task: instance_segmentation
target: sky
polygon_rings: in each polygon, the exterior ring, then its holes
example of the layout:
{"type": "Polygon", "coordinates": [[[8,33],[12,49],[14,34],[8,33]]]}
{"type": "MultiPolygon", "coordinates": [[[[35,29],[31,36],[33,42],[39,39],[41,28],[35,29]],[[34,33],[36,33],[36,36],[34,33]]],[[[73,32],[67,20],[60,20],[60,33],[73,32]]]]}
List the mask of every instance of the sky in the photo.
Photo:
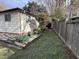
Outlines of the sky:
{"type": "Polygon", "coordinates": [[[20,7],[21,8],[30,1],[34,1],[39,3],[41,1],[39,0],[0,0],[0,4],[4,5],[8,8],[13,8],[20,7]]]}
{"type": "MultiPolygon", "coordinates": [[[[0,6],[1,4],[7,7],[8,8],[14,8],[18,7],[21,8],[30,1],[34,1],[40,3],[38,2],[43,3],[40,1],[46,1],[44,0],[0,0],[0,6]]],[[[66,0],[66,3],[67,5],[70,4],[70,0],[66,0]]]]}
{"type": "Polygon", "coordinates": [[[8,8],[14,8],[18,7],[22,8],[24,5],[28,3],[28,1],[32,1],[30,0],[0,0],[0,4],[4,5],[8,8]]]}
{"type": "Polygon", "coordinates": [[[66,0],[66,5],[70,5],[70,1],[72,0],[66,0]]]}

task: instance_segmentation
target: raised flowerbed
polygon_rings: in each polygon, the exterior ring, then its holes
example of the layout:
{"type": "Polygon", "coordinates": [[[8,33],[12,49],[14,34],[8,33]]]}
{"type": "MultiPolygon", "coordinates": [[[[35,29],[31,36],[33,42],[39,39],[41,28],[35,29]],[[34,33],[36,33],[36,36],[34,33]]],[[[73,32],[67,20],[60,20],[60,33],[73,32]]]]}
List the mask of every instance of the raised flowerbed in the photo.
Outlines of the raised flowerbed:
{"type": "Polygon", "coordinates": [[[15,48],[21,49],[25,47],[35,39],[39,37],[41,32],[39,28],[38,29],[34,29],[34,31],[32,32],[27,33],[29,34],[21,35],[16,35],[12,37],[11,38],[9,34],[8,37],[6,34],[6,37],[0,39],[1,41],[5,42],[7,46],[15,48]],[[4,39],[5,39],[5,40],[4,41],[4,39]]]}
{"type": "Polygon", "coordinates": [[[37,35],[38,34],[34,35],[26,40],[25,42],[21,42],[15,41],[15,44],[22,48],[23,48],[33,41],[35,39],[39,37],[40,35],[41,34],[37,35]]]}

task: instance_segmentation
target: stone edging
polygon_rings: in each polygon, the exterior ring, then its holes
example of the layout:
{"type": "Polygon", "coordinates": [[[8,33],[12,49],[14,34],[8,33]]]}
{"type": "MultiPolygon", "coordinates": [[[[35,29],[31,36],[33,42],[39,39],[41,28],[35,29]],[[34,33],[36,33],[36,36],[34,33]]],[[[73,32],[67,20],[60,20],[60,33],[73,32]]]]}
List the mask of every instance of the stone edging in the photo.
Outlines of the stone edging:
{"type": "Polygon", "coordinates": [[[0,40],[2,42],[4,42],[2,43],[6,45],[6,46],[11,48],[22,49],[29,45],[29,43],[30,43],[40,36],[42,34],[35,34],[37,35],[33,35],[33,37],[29,39],[28,40],[28,41],[24,43],[16,42],[15,40],[14,44],[9,42],[5,40],[0,40]]]}

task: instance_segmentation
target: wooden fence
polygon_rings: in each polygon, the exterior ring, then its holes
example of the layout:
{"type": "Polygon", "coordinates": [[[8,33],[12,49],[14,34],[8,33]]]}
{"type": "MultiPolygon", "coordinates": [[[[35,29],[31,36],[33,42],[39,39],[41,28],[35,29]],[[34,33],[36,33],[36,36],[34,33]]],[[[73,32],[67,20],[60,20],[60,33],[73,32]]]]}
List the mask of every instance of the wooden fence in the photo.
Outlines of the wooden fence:
{"type": "Polygon", "coordinates": [[[79,59],[79,17],[76,17],[74,18],[69,19],[69,21],[59,21],[53,20],[53,28],[55,31],[61,38],[72,51],[79,59]]]}

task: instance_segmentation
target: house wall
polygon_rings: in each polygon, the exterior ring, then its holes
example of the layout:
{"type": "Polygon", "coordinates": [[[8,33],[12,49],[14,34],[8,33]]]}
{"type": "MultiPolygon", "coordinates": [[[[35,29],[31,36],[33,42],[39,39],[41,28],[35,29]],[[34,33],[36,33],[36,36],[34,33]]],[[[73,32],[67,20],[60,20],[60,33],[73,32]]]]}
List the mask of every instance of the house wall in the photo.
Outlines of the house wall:
{"type": "Polygon", "coordinates": [[[26,33],[31,31],[31,29],[29,23],[25,22],[28,21],[28,16],[25,15],[27,14],[19,13],[19,17],[21,21],[21,31],[22,33],[25,32],[23,33],[27,32],[26,33]],[[25,30],[26,30],[27,31],[25,31],[25,30]]]}
{"type": "Polygon", "coordinates": [[[37,20],[36,21],[35,17],[21,13],[20,14],[21,19],[20,17],[21,21],[21,32],[28,33],[26,32],[31,32],[31,31],[39,26],[39,24],[37,20]],[[30,16],[30,17],[29,18],[29,16],[30,16]]]}
{"type": "Polygon", "coordinates": [[[70,17],[75,17],[79,16],[79,5],[73,5],[75,6],[72,5],[70,10],[69,13],[70,15],[71,13],[70,17]]]}
{"type": "Polygon", "coordinates": [[[77,10],[77,16],[79,16],[79,7],[77,10]]]}
{"type": "Polygon", "coordinates": [[[33,30],[36,28],[38,28],[39,24],[39,23],[36,19],[35,17],[31,16],[30,17],[29,22],[30,20],[29,24],[32,31],[33,30]]]}
{"type": "MultiPolygon", "coordinates": [[[[20,33],[20,20],[18,19],[18,12],[9,12],[11,14],[11,21],[9,22],[7,21],[7,22],[5,22],[5,15],[6,13],[2,13],[2,14],[0,14],[0,32],[8,32],[8,33],[20,33]]],[[[7,12],[8,13],[8,12],[7,12]]]]}
{"type": "Polygon", "coordinates": [[[36,21],[35,17],[29,15],[27,15],[23,13],[15,11],[16,12],[12,11],[14,12],[8,12],[0,14],[0,32],[14,33],[20,33],[18,34],[30,32],[34,29],[38,27],[39,25],[38,21],[36,21]],[[11,15],[11,21],[9,21],[5,22],[5,15],[6,13],[10,13],[11,15]],[[28,17],[30,16],[30,18],[28,17]]]}
{"type": "Polygon", "coordinates": [[[79,8],[78,8],[74,10],[72,10],[71,15],[71,17],[75,17],[79,16],[79,8]]]}

